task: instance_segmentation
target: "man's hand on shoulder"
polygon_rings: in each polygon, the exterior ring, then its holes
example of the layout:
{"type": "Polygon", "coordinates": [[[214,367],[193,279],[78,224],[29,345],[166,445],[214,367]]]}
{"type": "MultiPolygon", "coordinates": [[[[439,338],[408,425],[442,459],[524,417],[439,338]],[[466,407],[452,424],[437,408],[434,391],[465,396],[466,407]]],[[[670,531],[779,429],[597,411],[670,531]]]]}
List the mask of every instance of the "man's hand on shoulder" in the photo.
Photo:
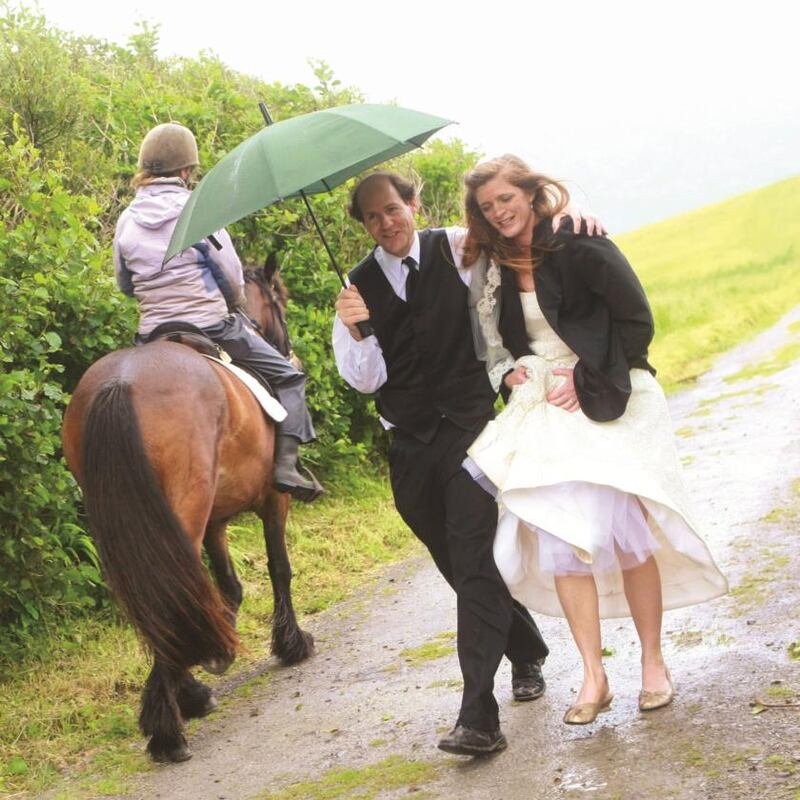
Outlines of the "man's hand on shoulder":
{"type": "Polygon", "coordinates": [[[565,207],[563,211],[553,217],[552,224],[552,228],[554,233],[558,230],[561,223],[566,217],[572,220],[573,230],[577,232],[581,231],[582,223],[585,223],[587,236],[602,236],[607,234],[605,227],[597,217],[587,211],[583,211],[572,203],[565,207]]]}
{"type": "Polygon", "coordinates": [[[363,338],[357,327],[357,323],[368,320],[370,316],[369,311],[357,288],[352,285],[341,291],[335,304],[336,311],[343,324],[347,327],[350,334],[355,340],[359,341],[363,338]]]}

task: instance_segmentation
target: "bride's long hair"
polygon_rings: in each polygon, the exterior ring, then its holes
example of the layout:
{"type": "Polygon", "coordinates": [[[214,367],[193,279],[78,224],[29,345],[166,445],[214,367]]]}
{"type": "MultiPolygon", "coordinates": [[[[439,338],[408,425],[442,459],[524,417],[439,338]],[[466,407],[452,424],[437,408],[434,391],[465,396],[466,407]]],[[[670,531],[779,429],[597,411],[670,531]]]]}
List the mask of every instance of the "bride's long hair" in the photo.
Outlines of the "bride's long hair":
{"type": "Polygon", "coordinates": [[[569,202],[569,193],[561,183],[540,173],[536,173],[520,158],[510,153],[479,164],[465,176],[465,208],[467,232],[463,261],[466,266],[473,264],[483,253],[497,262],[513,269],[526,272],[535,268],[545,253],[552,249],[546,241],[538,242],[534,241],[530,250],[522,249],[503,237],[485,218],[479,207],[476,195],[478,189],[496,177],[502,177],[513,185],[533,195],[531,203],[537,225],[544,219],[549,219],[562,211],[569,202]]]}

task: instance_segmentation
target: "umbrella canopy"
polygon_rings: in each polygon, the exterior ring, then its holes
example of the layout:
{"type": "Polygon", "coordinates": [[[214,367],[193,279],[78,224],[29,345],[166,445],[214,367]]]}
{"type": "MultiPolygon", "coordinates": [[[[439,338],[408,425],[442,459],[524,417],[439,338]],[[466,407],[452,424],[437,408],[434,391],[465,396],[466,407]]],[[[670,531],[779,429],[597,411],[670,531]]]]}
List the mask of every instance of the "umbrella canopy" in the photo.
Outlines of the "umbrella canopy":
{"type": "Polygon", "coordinates": [[[354,104],[314,112],[275,123],[259,131],[222,158],[204,177],[192,194],[180,216],[165,256],[164,262],[211,234],[253,212],[287,198],[327,191],[362,171],[420,146],[434,133],[453,121],[400,107],[374,104],[354,104]]]}

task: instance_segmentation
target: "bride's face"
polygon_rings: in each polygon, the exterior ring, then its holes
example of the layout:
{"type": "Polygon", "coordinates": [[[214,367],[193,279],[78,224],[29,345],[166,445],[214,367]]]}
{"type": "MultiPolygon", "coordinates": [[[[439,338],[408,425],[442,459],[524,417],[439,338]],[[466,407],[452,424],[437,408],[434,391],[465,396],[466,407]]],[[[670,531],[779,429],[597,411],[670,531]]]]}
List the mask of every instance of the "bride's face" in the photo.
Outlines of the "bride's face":
{"type": "Polygon", "coordinates": [[[500,175],[492,179],[478,188],[476,192],[477,203],[486,221],[504,237],[518,244],[530,244],[535,223],[535,216],[531,206],[532,194],[514,185],[500,175]]]}

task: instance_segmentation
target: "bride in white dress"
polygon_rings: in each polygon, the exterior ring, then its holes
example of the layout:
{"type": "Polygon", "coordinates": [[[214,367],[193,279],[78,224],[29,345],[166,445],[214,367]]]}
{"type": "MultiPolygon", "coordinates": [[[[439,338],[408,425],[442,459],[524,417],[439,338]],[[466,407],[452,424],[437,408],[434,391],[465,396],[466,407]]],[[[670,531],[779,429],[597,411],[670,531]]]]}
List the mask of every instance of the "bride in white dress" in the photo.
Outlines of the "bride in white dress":
{"type": "Polygon", "coordinates": [[[495,560],[513,596],[532,610],[566,617],[583,660],[584,681],[576,703],[566,712],[565,723],[586,724],[611,705],[612,696],[602,662],[600,618],[632,615],[642,646],[641,710],[660,708],[673,700],[674,688],[661,651],[661,610],[705,601],[724,593],[728,586],[687,514],[678,460],[665,398],[646,356],[653,333],[652,317],[643,289],[624,257],[610,240],[553,230],[550,219],[567,203],[567,190],[510,155],[478,165],[465,179],[468,232],[464,264],[472,264],[473,319],[478,355],[486,360],[491,380],[511,392],[507,407],[477,438],[464,465],[497,496],[501,511],[495,543],[495,560]]]}

